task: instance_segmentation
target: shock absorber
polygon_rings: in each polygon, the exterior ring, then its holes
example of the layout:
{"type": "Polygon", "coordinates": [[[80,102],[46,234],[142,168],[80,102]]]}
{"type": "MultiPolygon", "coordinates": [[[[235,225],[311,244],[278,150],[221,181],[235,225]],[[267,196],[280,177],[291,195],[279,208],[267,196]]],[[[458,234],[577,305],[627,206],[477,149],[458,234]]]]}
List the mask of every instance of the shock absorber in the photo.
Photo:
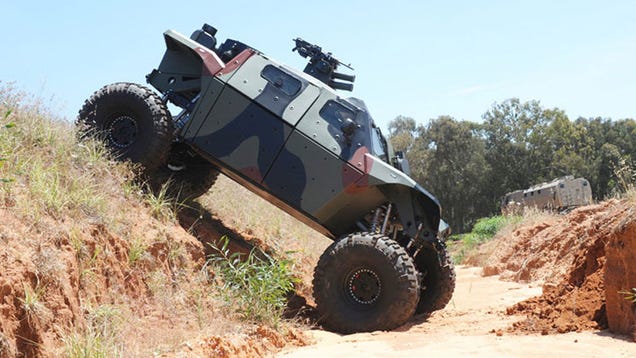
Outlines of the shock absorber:
{"type": "Polygon", "coordinates": [[[379,219],[381,211],[381,207],[379,207],[375,210],[371,225],[370,232],[374,233],[375,232],[377,231],[379,222],[379,219]]]}
{"type": "Polygon", "coordinates": [[[391,213],[392,207],[392,203],[389,203],[387,207],[384,220],[381,231],[382,234],[385,235],[391,213]]]}

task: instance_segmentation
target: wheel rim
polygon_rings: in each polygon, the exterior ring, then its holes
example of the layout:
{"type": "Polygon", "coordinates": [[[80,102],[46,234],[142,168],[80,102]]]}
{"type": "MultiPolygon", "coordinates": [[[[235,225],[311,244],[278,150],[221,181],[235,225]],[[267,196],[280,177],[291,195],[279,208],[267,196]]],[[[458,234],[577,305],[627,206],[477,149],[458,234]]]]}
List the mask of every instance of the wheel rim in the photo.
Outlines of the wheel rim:
{"type": "Polygon", "coordinates": [[[133,117],[126,115],[122,115],[111,121],[108,127],[108,141],[114,146],[118,148],[128,148],[135,140],[138,132],[137,121],[133,117]]]}
{"type": "Polygon", "coordinates": [[[379,277],[374,271],[367,269],[357,269],[350,274],[346,280],[347,284],[346,290],[349,297],[356,302],[365,305],[369,305],[375,302],[378,298],[381,292],[381,283],[379,277]]]}

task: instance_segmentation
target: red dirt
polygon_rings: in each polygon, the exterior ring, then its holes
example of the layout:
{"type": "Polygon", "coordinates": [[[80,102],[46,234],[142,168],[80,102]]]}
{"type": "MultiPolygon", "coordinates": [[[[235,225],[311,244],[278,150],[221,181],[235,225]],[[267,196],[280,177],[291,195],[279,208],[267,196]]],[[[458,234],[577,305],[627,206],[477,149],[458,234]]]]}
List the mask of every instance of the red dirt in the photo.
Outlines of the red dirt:
{"type": "MultiPolygon", "coordinates": [[[[86,307],[104,305],[127,305],[130,318],[121,331],[137,344],[131,355],[143,355],[161,344],[157,339],[174,339],[163,352],[163,356],[197,355],[202,356],[254,356],[271,354],[287,344],[303,345],[307,342],[301,334],[290,329],[285,335],[260,326],[240,331],[221,326],[216,332],[202,331],[193,310],[194,302],[183,302],[178,293],[200,288],[197,278],[211,244],[224,235],[233,236],[231,251],[247,253],[253,245],[265,245],[249,235],[235,232],[202,208],[185,209],[179,218],[181,225],[161,223],[151,217],[141,204],[131,203],[126,210],[137,214],[125,222],[125,227],[119,235],[96,223],[74,223],[70,220],[42,217],[37,222],[27,223],[11,210],[11,205],[0,209],[0,260],[4,264],[0,274],[0,356],[58,356],[62,353],[63,337],[88,324],[86,307]],[[128,262],[132,238],[141,238],[147,245],[148,257],[133,265],[128,262]],[[161,272],[170,279],[159,294],[152,287],[153,272],[161,272]],[[39,304],[30,307],[25,303],[27,292],[37,292],[39,304]],[[182,343],[193,331],[200,335],[182,343]],[[177,331],[186,333],[177,337],[177,331]]],[[[478,319],[471,318],[469,309],[454,312],[452,307],[434,314],[439,327],[447,327],[449,332],[462,332],[463,326],[477,324],[492,329],[494,320],[501,323],[493,332],[496,337],[510,333],[557,333],[605,328],[623,334],[634,334],[635,308],[620,292],[636,288],[636,221],[633,202],[611,200],[600,204],[578,209],[565,216],[543,220],[535,224],[519,228],[507,236],[501,235],[488,244],[490,264],[482,269],[485,275],[501,274],[503,278],[520,282],[544,282],[543,294],[515,304],[507,309],[508,315],[522,314],[526,317],[516,324],[488,307],[478,319]]],[[[222,318],[221,309],[206,301],[204,307],[207,320],[222,318]]],[[[309,298],[311,286],[303,285],[298,293],[309,298]]],[[[416,325],[413,331],[430,334],[425,322],[422,326],[416,325]]],[[[311,266],[305,258],[300,265],[311,266]]],[[[506,301],[505,307],[518,301],[506,301]]],[[[469,288],[481,281],[476,278],[469,288]]],[[[464,296],[472,296],[469,289],[464,296]]]]}
{"type": "MultiPolygon", "coordinates": [[[[140,263],[146,270],[132,268],[128,263],[129,241],[112,234],[101,224],[92,225],[89,229],[75,230],[70,223],[56,222],[49,218],[43,218],[42,226],[55,229],[40,231],[27,227],[9,211],[2,209],[0,213],[0,260],[4,263],[0,274],[0,335],[5,346],[3,352],[9,356],[19,353],[29,356],[56,356],[55,351],[60,347],[61,339],[76,327],[81,327],[86,324],[82,307],[85,302],[96,305],[121,303],[124,298],[130,302],[133,310],[141,310],[153,301],[145,281],[144,271],[177,268],[194,271],[203,264],[203,252],[198,241],[178,227],[165,228],[165,241],[155,242],[148,250],[154,258],[140,263]],[[174,266],[167,263],[168,245],[176,242],[186,250],[174,266]],[[37,302],[32,308],[26,308],[25,297],[27,292],[37,293],[37,302]],[[82,247],[73,246],[81,241],[82,247]]],[[[129,228],[133,236],[159,236],[151,219],[129,228]]]]}
{"type": "Polygon", "coordinates": [[[626,299],[624,292],[636,293],[636,214],[632,208],[628,217],[621,221],[606,245],[606,256],[607,260],[605,272],[605,279],[607,314],[610,331],[628,335],[636,342],[636,303],[626,299]]]}
{"type": "MultiPolygon", "coordinates": [[[[129,263],[130,240],[115,234],[99,223],[77,226],[72,223],[44,217],[35,226],[27,226],[8,209],[0,209],[0,259],[3,268],[0,272],[0,357],[20,355],[49,357],[60,356],[63,351],[63,339],[87,324],[85,307],[107,305],[126,307],[126,321],[121,329],[126,345],[124,352],[131,355],[144,355],[160,346],[165,356],[177,356],[185,352],[198,352],[204,356],[262,356],[278,350],[286,344],[305,345],[302,333],[290,331],[285,336],[265,327],[240,330],[228,323],[219,323],[219,328],[202,330],[196,322],[198,318],[192,308],[195,303],[183,300],[181,293],[201,289],[200,272],[211,243],[217,243],[220,237],[227,235],[233,239],[229,248],[231,252],[248,252],[254,244],[245,240],[245,236],[230,229],[206,212],[184,210],[180,216],[181,226],[169,223],[159,223],[140,209],[126,228],[126,237],[139,238],[148,244],[146,254],[134,265],[129,263]],[[25,296],[27,292],[39,292],[38,303],[30,309],[25,308],[25,296]],[[153,272],[160,272],[168,281],[157,290],[152,288],[153,272]],[[193,331],[201,335],[194,343],[183,344],[175,350],[181,341],[189,338],[193,331]]],[[[226,320],[213,302],[205,301],[205,319],[214,322],[226,320]]]]}
{"type": "MultiPolygon", "coordinates": [[[[180,352],[175,356],[183,356],[184,353],[188,356],[227,358],[231,357],[244,358],[266,356],[273,352],[279,351],[284,347],[291,344],[298,347],[306,345],[306,339],[301,332],[293,330],[289,331],[284,335],[269,328],[264,326],[258,326],[246,334],[238,335],[211,336],[184,343],[180,352]]],[[[171,353],[163,356],[164,357],[174,356],[171,353]]]]}
{"type": "Polygon", "coordinates": [[[520,282],[539,281],[545,282],[542,295],[518,303],[508,308],[507,314],[523,314],[527,318],[513,324],[508,331],[520,333],[527,332],[546,334],[609,328],[615,333],[632,334],[634,314],[629,302],[624,301],[616,292],[636,286],[635,254],[633,208],[631,204],[616,200],[610,200],[600,204],[580,208],[560,218],[543,220],[532,226],[520,227],[507,237],[499,236],[489,244],[494,253],[488,261],[492,263],[482,269],[485,275],[501,274],[503,278],[520,282]]]}

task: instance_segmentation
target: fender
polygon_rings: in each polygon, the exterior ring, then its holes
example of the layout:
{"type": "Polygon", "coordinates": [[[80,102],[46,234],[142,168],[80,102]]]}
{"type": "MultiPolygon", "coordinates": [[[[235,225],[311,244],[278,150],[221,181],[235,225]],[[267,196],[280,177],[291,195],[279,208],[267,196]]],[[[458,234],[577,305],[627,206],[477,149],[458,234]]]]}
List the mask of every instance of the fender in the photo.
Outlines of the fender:
{"type": "Polygon", "coordinates": [[[410,237],[414,238],[421,237],[428,241],[436,239],[440,227],[441,211],[441,205],[436,198],[404,173],[397,170],[377,157],[366,153],[365,161],[370,169],[368,175],[368,185],[377,185],[388,201],[396,205],[404,232],[410,237]]]}

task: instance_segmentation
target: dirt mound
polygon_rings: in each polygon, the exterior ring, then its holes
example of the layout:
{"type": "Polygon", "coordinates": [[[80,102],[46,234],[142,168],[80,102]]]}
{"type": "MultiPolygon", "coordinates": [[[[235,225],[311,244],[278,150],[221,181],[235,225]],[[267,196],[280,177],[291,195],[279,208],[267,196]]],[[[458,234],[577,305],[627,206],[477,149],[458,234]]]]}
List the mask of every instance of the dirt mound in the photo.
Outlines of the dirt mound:
{"type": "Polygon", "coordinates": [[[593,244],[581,250],[577,256],[566,278],[558,284],[547,283],[543,287],[543,295],[518,303],[507,309],[507,314],[524,314],[528,317],[522,321],[514,323],[511,331],[522,332],[561,333],[591,329],[607,329],[607,319],[605,311],[604,269],[605,263],[603,239],[595,239],[593,244]]]}
{"type": "MultiPolygon", "coordinates": [[[[206,264],[206,255],[215,252],[221,238],[227,235],[229,255],[249,253],[255,245],[276,257],[282,256],[288,246],[265,238],[282,236],[283,230],[301,226],[295,221],[284,221],[290,225],[270,225],[281,223],[279,214],[270,213],[268,222],[263,222],[261,213],[268,211],[254,206],[253,194],[237,195],[232,188],[215,188],[216,194],[209,204],[168,201],[161,193],[154,195],[144,190],[145,185],[135,179],[137,170],[133,165],[114,161],[101,144],[88,139],[78,142],[76,129],[69,123],[57,120],[39,101],[0,85],[0,263],[0,356],[147,356],[173,352],[178,355],[182,343],[195,337],[223,341],[236,336],[244,336],[262,349],[249,354],[268,354],[288,341],[264,329],[252,329],[253,322],[245,322],[235,308],[233,299],[220,293],[220,279],[215,277],[214,266],[206,264]],[[272,235],[251,234],[240,226],[228,225],[229,218],[271,228],[272,235]],[[232,207],[234,211],[219,212],[217,206],[232,207]]],[[[275,330],[284,329],[290,322],[282,322],[275,330]]]]}
{"type": "Polygon", "coordinates": [[[293,329],[288,330],[285,334],[280,333],[265,326],[258,326],[244,334],[228,336],[212,336],[201,338],[191,342],[187,342],[182,345],[181,350],[178,354],[166,354],[161,357],[182,356],[185,354],[192,356],[210,357],[227,358],[232,357],[241,358],[265,356],[272,352],[277,351],[286,346],[291,344],[299,347],[307,345],[307,338],[300,332],[293,329]]]}
{"type": "Polygon", "coordinates": [[[523,314],[528,317],[509,328],[513,332],[539,332],[543,334],[609,328],[618,333],[630,333],[634,321],[631,303],[624,300],[617,292],[636,286],[636,269],[633,264],[635,257],[633,202],[610,200],[599,204],[580,208],[564,216],[543,218],[532,225],[521,226],[510,234],[496,237],[486,249],[494,253],[489,258],[490,264],[483,268],[484,275],[502,274],[502,278],[523,282],[533,281],[544,282],[543,294],[516,304],[507,310],[507,314],[523,314]]]}
{"type": "Polygon", "coordinates": [[[557,284],[567,275],[575,259],[579,255],[601,237],[608,237],[615,226],[620,217],[624,216],[627,207],[616,200],[611,200],[599,204],[579,208],[564,216],[552,215],[539,215],[535,218],[527,218],[535,223],[528,225],[522,222],[520,227],[508,235],[498,236],[486,245],[485,250],[492,252],[484,269],[484,275],[492,275],[499,274],[504,278],[522,282],[541,281],[557,284]]]}

